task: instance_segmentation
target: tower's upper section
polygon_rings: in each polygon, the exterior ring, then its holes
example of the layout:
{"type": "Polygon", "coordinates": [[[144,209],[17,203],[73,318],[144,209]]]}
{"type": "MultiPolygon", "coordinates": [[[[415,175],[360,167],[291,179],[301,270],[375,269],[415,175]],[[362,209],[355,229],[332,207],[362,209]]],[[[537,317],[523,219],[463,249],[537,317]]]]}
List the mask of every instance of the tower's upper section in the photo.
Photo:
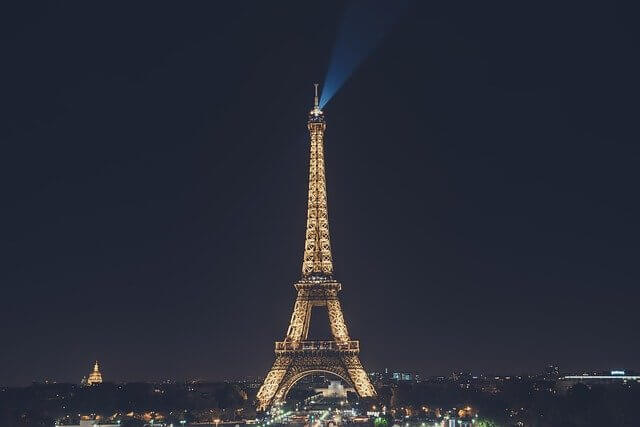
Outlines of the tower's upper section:
{"type": "Polygon", "coordinates": [[[311,131],[311,124],[321,124],[324,130],[325,125],[323,113],[319,106],[318,89],[318,84],[314,84],[315,88],[314,106],[312,110],[310,111],[309,116],[308,124],[311,131]]]}
{"type": "Polygon", "coordinates": [[[309,112],[308,126],[310,137],[309,187],[308,192],[308,210],[304,254],[302,268],[302,274],[304,278],[319,277],[329,278],[333,272],[332,258],[330,244],[328,217],[324,157],[324,131],[326,127],[323,113],[318,104],[318,85],[315,84],[315,100],[313,109],[309,112]]]}

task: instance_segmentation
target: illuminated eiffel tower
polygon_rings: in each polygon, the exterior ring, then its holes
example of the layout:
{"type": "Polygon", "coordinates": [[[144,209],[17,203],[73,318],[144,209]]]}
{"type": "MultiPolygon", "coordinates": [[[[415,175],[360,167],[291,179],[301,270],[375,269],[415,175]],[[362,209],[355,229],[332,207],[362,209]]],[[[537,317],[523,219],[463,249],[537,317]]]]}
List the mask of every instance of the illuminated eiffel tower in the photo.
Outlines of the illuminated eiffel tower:
{"type": "Polygon", "coordinates": [[[376,392],[368,378],[359,359],[359,341],[350,339],[344,319],[338,295],[342,285],[332,277],[333,269],[329,232],[324,161],[324,133],[326,126],[323,113],[318,104],[318,87],[316,83],[314,108],[310,112],[308,122],[311,143],[306,237],[302,267],[302,278],[294,285],[298,293],[285,339],[275,343],[276,359],[257,395],[258,410],[266,410],[270,405],[283,402],[287,394],[294,384],[305,376],[316,373],[329,373],[334,374],[353,386],[360,397],[376,397],[376,392]],[[309,341],[308,335],[313,306],[323,306],[327,308],[332,337],[332,341],[309,341]]]}

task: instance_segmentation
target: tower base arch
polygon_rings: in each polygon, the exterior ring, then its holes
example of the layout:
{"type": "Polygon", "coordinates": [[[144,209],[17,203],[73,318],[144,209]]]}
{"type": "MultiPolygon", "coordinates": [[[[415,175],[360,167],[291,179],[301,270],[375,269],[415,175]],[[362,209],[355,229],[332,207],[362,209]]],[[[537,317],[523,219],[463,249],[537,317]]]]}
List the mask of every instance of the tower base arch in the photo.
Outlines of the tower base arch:
{"type": "Polygon", "coordinates": [[[274,363],[257,395],[258,403],[258,410],[267,410],[271,405],[283,403],[292,387],[304,377],[317,373],[323,373],[332,374],[340,378],[353,387],[360,397],[372,397],[376,395],[375,390],[368,379],[357,354],[342,354],[336,351],[308,351],[303,350],[286,355],[278,355],[274,363]]]}

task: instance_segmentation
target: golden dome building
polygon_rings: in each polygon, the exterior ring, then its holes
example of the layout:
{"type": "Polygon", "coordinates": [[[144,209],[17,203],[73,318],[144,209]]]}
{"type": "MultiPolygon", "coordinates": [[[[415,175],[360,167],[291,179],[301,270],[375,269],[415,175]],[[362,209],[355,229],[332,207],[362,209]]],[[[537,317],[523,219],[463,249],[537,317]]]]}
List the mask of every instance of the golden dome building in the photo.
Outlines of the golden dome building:
{"type": "Polygon", "coordinates": [[[94,365],[93,371],[90,374],[87,380],[87,385],[101,384],[103,382],[101,373],[99,369],[99,365],[97,361],[96,361],[94,365]]]}

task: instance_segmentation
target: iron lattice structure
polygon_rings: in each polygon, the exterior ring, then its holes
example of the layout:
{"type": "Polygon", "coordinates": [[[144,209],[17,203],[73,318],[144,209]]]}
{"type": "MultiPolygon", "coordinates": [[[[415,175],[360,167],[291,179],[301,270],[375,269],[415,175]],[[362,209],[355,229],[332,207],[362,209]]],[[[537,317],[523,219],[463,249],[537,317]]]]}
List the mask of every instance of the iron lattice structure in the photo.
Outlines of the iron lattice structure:
{"type": "Polygon", "coordinates": [[[307,224],[302,269],[302,277],[294,286],[297,291],[297,297],[285,339],[275,343],[276,359],[257,394],[258,410],[266,410],[271,404],[283,402],[292,386],[300,379],[312,373],[332,373],[352,385],[360,397],[374,397],[376,393],[359,359],[359,341],[350,339],[338,296],[342,284],[333,279],[333,268],[329,232],[324,157],[324,133],[326,126],[322,110],[318,107],[317,84],[316,87],[315,104],[309,115],[308,126],[310,134],[310,159],[307,224]],[[309,341],[308,336],[312,309],[317,306],[326,306],[333,341],[309,341]]]}

